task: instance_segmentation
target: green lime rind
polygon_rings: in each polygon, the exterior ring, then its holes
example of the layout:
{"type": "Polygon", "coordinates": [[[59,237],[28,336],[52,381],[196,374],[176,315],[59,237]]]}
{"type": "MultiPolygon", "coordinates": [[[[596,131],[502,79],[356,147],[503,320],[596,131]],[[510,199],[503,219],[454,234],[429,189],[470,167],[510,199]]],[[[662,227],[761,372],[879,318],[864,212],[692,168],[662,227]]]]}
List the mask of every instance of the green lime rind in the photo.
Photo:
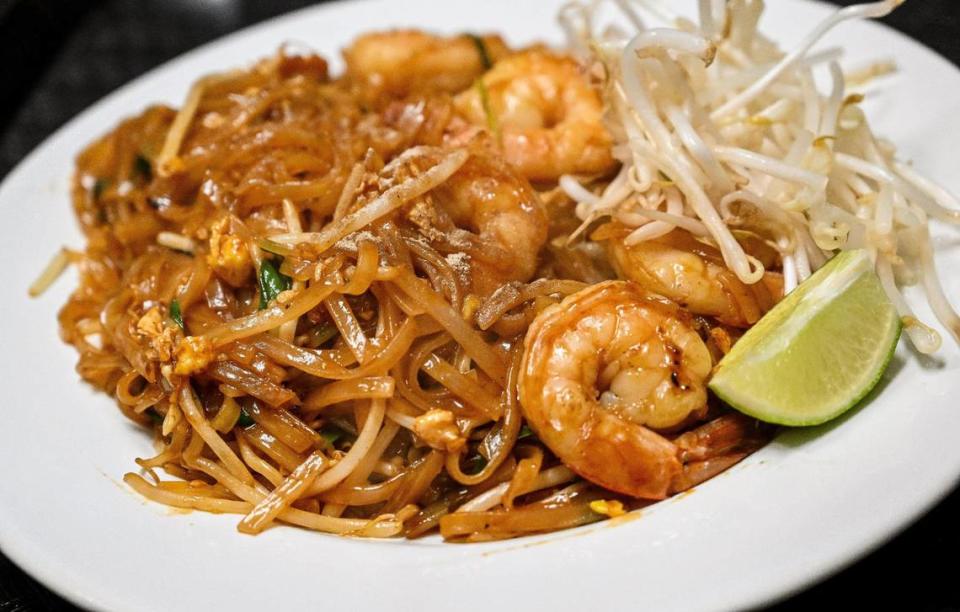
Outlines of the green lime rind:
{"type": "Polygon", "coordinates": [[[884,292],[870,259],[864,251],[847,251],[837,256],[792,292],[745,334],[715,368],[709,387],[719,398],[740,412],[766,422],[790,426],[809,426],[821,424],[839,416],[859,403],[880,381],[894,354],[902,327],[900,318],[884,292]]]}

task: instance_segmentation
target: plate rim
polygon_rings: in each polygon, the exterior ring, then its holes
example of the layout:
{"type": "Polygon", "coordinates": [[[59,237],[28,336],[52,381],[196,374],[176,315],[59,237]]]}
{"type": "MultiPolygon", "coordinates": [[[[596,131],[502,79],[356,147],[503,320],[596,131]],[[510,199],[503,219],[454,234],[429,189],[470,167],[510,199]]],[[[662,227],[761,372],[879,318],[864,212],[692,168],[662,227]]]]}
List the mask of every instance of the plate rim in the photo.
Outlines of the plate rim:
{"type": "MultiPolygon", "coordinates": [[[[0,205],[4,205],[6,193],[14,179],[26,167],[34,164],[51,144],[66,137],[91,115],[166,71],[180,64],[189,64],[217,47],[226,46],[265,30],[283,27],[283,23],[318,13],[335,12],[348,5],[377,5],[386,0],[334,0],[321,4],[304,7],[252,24],[207,42],[163,62],[108,93],[89,105],[47,136],[26,155],[0,181],[0,205]]],[[[899,533],[928,513],[960,486],[960,466],[951,482],[945,482],[935,494],[924,497],[922,503],[909,503],[882,527],[874,530],[872,537],[864,537],[856,546],[846,547],[851,553],[840,553],[833,558],[819,564],[818,569],[792,581],[792,586],[753,590],[754,597],[736,603],[751,607],[781,602],[857,563],[886,544],[899,533]]],[[[66,564],[57,565],[55,553],[28,540],[21,540],[10,534],[17,531],[4,526],[5,521],[0,521],[0,550],[13,563],[56,594],[81,607],[91,609],[120,609],[136,603],[108,596],[120,593],[108,590],[98,593],[86,586],[66,564]]],[[[870,27],[884,31],[884,35],[896,38],[899,44],[911,46],[921,51],[930,60],[934,60],[960,80],[960,67],[955,64],[924,43],[882,22],[872,20],[870,27]]],[[[789,0],[792,5],[806,4],[832,11],[839,7],[820,0],[789,0]]],[[[0,517],[7,515],[0,503],[0,517]]],[[[200,75],[190,75],[190,80],[200,75]]]]}

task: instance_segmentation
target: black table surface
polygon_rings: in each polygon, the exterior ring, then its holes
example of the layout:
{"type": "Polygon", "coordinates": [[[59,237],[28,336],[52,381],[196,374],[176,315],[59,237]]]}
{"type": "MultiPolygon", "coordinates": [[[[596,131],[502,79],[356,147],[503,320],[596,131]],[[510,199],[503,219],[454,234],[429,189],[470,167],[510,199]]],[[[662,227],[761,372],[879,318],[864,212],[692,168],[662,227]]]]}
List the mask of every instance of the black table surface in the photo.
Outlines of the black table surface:
{"type": "MultiPolygon", "coordinates": [[[[0,62],[3,78],[0,87],[0,178],[4,177],[18,161],[67,120],[120,85],[176,55],[241,27],[314,3],[305,0],[0,0],[0,62]]],[[[774,609],[829,609],[841,602],[855,602],[859,608],[926,610],[960,610],[960,566],[953,556],[960,548],[960,488],[919,521],[879,549],[838,574],[776,606],[774,609]]],[[[884,21],[960,65],[960,0],[913,0],[884,21]]],[[[0,612],[72,609],[71,605],[56,596],[0,555],[0,612]]],[[[637,587],[633,601],[642,609],[642,587],[637,587]]],[[[848,0],[832,0],[837,5],[853,4],[848,0]]],[[[689,577],[695,589],[698,576],[689,577]]]]}

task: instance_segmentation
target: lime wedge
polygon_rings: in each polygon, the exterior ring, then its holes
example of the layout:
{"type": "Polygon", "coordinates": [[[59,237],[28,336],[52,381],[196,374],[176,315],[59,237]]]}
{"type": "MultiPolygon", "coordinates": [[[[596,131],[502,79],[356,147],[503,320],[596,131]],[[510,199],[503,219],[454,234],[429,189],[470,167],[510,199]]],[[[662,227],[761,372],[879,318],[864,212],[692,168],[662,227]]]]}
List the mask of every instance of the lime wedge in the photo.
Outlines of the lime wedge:
{"type": "Polygon", "coordinates": [[[737,410],[762,421],[791,426],[816,425],[835,418],[855,405],[877,384],[893,355],[902,327],[898,314],[884,292],[868,254],[860,249],[840,253],[789,294],[740,339],[715,368],[709,387],[717,396],[737,410]]]}

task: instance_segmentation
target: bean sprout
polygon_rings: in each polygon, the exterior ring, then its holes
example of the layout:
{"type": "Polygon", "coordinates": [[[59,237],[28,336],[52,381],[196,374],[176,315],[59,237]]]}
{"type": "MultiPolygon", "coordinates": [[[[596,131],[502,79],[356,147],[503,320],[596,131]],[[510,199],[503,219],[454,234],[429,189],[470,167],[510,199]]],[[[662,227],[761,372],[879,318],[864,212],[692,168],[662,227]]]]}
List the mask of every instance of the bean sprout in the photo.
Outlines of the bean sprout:
{"type": "MultiPolygon", "coordinates": [[[[576,213],[583,222],[571,241],[601,217],[612,217],[630,228],[629,243],[655,239],[679,226],[718,246],[728,267],[743,281],[750,284],[762,278],[764,267],[744,250],[737,238],[744,231],[760,237],[779,252],[787,291],[806,279],[839,250],[865,248],[873,256],[881,283],[905,321],[907,336],[921,353],[935,352],[941,343],[936,331],[918,321],[903,295],[903,285],[919,283],[937,320],[960,342],[960,317],[949,303],[935,269],[928,219],[960,225],[960,199],[896,158],[892,145],[874,136],[859,104],[863,96],[848,92],[848,80],[838,63],[840,48],[810,52],[827,32],[849,20],[886,16],[904,0],[863,3],[839,9],[818,24],[795,49],[783,53],[757,29],[764,2],[752,0],[698,0],[699,25],[677,17],[656,0],[610,0],[625,16],[614,27],[601,21],[602,0],[576,0],[565,6],[559,18],[572,47],[587,64],[601,64],[610,130],[615,139],[614,155],[625,165],[616,179],[601,191],[573,176],[562,177],[561,189],[577,202],[576,213]],[[823,94],[816,87],[814,70],[825,70],[829,89],[823,94]],[[646,27],[659,19],[674,27],[646,27]]],[[[850,74],[860,83],[891,72],[889,61],[850,74]]]]}

